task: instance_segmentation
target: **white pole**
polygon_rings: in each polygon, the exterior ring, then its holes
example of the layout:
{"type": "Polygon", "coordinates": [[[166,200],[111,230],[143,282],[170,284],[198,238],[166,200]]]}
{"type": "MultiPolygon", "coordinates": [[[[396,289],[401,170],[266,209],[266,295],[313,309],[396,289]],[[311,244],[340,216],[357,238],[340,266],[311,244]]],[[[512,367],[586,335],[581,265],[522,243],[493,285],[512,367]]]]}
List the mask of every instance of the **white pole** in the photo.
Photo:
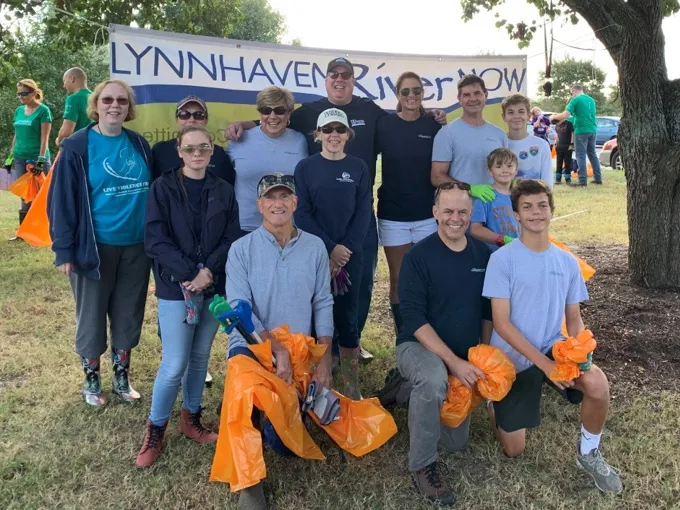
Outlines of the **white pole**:
{"type": "Polygon", "coordinates": [[[575,212],[561,216],[554,218],[550,221],[552,222],[570,217],[576,215],[584,213],[588,211],[586,208],[585,210],[583,210],[575,212]]]}

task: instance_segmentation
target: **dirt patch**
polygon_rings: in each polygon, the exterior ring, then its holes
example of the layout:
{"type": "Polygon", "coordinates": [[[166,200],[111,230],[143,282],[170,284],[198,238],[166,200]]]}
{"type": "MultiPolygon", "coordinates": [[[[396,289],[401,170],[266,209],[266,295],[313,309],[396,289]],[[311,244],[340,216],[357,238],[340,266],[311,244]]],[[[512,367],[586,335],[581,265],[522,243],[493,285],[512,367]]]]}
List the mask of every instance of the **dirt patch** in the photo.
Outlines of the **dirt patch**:
{"type": "Polygon", "coordinates": [[[582,307],[585,325],[592,330],[599,344],[595,354],[596,361],[608,375],[614,395],[633,389],[680,389],[680,334],[678,327],[680,320],[680,293],[676,292],[644,289],[631,284],[628,273],[627,256],[627,247],[619,245],[584,245],[569,247],[597,270],[596,274],[587,284],[591,300],[582,307]]]}

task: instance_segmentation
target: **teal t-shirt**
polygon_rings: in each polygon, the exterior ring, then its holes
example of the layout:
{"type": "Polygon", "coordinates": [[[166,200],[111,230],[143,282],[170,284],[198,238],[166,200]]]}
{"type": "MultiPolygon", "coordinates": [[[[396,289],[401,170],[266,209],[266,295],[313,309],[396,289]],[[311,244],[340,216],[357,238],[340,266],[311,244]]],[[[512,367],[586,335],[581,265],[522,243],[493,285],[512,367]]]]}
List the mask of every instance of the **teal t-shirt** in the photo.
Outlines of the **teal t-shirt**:
{"type": "Polygon", "coordinates": [[[144,158],[136,149],[133,143],[124,132],[117,136],[105,136],[90,129],[88,140],[88,180],[92,218],[96,242],[114,246],[128,246],[143,242],[144,236],[146,201],[151,179],[151,175],[144,158]]]}
{"type": "Polygon", "coordinates": [[[571,113],[573,117],[574,131],[575,135],[597,133],[596,110],[596,103],[593,98],[585,94],[579,94],[571,99],[567,105],[566,109],[571,113]]]}
{"type": "Polygon", "coordinates": [[[74,132],[75,132],[87,126],[91,121],[87,115],[87,107],[88,99],[92,92],[88,89],[84,88],[68,96],[65,101],[63,119],[75,122],[74,132]]]}
{"type": "MultiPolygon", "coordinates": [[[[52,123],[53,117],[49,108],[45,104],[40,104],[34,112],[27,116],[25,114],[25,106],[21,105],[15,110],[14,121],[15,138],[14,157],[29,160],[35,160],[40,156],[41,128],[42,124],[48,123],[52,123]]],[[[49,159],[49,147],[46,151],[45,157],[49,159]]]]}

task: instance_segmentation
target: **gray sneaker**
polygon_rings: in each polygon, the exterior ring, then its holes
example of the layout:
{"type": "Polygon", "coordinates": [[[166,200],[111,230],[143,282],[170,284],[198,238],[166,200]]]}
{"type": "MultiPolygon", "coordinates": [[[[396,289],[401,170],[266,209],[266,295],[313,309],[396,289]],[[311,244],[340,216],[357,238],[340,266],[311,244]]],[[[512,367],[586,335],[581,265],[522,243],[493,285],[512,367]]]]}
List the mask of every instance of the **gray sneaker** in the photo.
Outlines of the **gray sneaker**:
{"type": "Polygon", "coordinates": [[[577,466],[587,472],[593,479],[597,488],[604,493],[621,494],[623,490],[622,482],[617,471],[607,463],[598,449],[595,449],[586,455],[581,455],[580,450],[577,445],[577,466]]]}

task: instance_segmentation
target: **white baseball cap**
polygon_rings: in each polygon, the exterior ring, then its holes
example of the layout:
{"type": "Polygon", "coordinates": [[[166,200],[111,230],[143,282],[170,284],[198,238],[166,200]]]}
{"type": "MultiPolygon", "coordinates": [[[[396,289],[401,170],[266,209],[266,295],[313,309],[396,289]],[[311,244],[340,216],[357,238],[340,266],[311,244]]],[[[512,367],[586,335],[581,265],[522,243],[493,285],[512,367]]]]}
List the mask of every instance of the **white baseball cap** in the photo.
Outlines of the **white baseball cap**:
{"type": "Polygon", "coordinates": [[[331,123],[335,122],[340,123],[349,128],[349,123],[346,113],[336,108],[331,108],[322,112],[319,116],[317,122],[317,128],[320,128],[331,123]]]}

